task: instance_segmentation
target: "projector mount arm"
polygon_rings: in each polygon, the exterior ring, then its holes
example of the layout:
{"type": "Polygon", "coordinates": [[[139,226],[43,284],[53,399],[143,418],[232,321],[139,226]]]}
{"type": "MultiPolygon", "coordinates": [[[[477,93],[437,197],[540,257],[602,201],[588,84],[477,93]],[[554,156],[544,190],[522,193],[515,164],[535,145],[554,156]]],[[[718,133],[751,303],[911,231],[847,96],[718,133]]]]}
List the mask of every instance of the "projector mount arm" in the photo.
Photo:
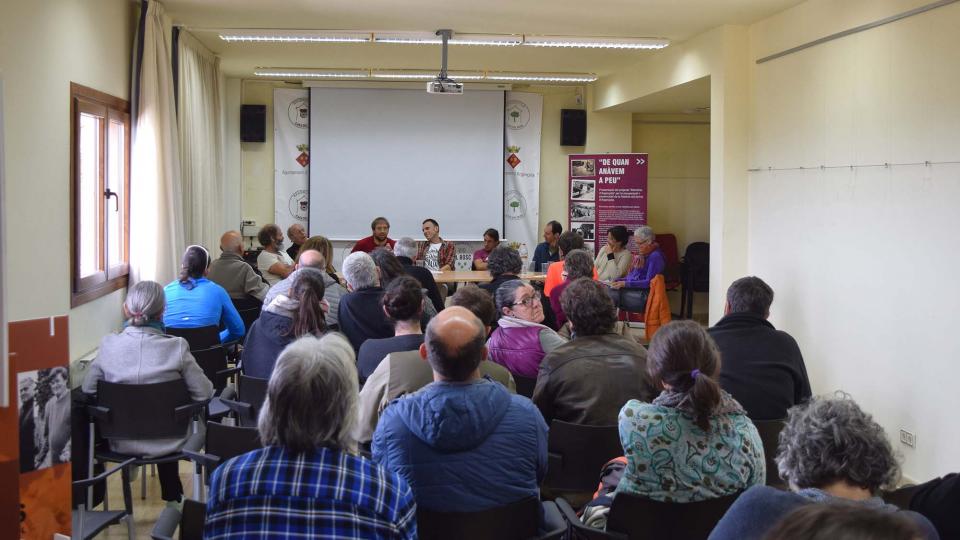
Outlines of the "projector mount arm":
{"type": "Polygon", "coordinates": [[[448,29],[441,29],[436,31],[436,35],[440,36],[442,40],[442,45],[441,68],[438,78],[441,80],[448,80],[447,72],[448,42],[452,35],[452,30],[448,29]]]}

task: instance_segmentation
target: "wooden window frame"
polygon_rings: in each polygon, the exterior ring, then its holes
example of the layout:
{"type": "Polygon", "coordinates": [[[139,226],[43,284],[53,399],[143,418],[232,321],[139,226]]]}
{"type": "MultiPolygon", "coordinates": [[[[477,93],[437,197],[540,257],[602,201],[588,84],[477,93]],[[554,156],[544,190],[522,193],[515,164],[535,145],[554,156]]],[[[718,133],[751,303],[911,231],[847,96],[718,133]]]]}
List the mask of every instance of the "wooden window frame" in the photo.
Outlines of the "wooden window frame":
{"type": "Polygon", "coordinates": [[[71,82],[70,161],[71,180],[70,187],[71,273],[71,308],[76,307],[127,286],[129,270],[130,172],[131,142],[130,107],[129,102],[71,82]],[[98,271],[88,276],[80,276],[81,243],[80,238],[80,200],[81,196],[79,146],[81,113],[93,113],[102,118],[99,154],[99,169],[98,190],[101,194],[101,207],[98,213],[98,271]],[[110,142],[108,138],[111,121],[119,121],[124,126],[123,198],[106,196],[106,188],[111,185],[108,170],[110,142]],[[123,208],[121,228],[122,233],[121,260],[116,264],[108,259],[110,241],[108,228],[105,216],[111,206],[119,209],[121,204],[123,208]]]}

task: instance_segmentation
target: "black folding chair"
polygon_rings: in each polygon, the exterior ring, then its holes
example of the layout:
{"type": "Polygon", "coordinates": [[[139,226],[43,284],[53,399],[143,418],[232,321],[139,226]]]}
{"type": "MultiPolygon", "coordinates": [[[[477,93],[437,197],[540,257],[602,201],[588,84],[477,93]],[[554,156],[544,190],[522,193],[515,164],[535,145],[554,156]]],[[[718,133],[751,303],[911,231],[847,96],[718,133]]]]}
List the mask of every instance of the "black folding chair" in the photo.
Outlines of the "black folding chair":
{"type": "Polygon", "coordinates": [[[161,513],[151,532],[151,539],[156,540],[174,540],[174,534],[178,527],[180,528],[179,540],[202,540],[206,513],[206,505],[195,500],[185,498],[182,511],[167,506],[161,513]]]}
{"type": "MultiPolygon", "coordinates": [[[[183,451],[163,456],[149,457],[127,455],[105,449],[97,450],[94,445],[97,427],[105,440],[141,440],[172,439],[185,437],[192,425],[192,434],[182,448],[186,450],[199,450],[204,440],[197,431],[197,420],[204,410],[207,401],[192,402],[184,380],[177,380],[151,384],[120,384],[99,380],[95,405],[86,406],[90,418],[89,433],[90,446],[88,470],[91,477],[95,459],[101,462],[124,463],[134,457],[133,466],[176,462],[189,459],[183,451]]],[[[92,487],[88,487],[87,499],[92,501],[92,487]]],[[[141,498],[145,500],[145,482],[142,487],[141,498]]],[[[195,479],[195,493],[200,480],[195,479]]]]}
{"type": "Polygon", "coordinates": [[[680,317],[692,318],[693,300],[694,292],[709,292],[710,244],[705,242],[694,242],[687,246],[685,253],[681,262],[681,304],[680,317]]]}
{"type": "Polygon", "coordinates": [[[184,338],[188,342],[191,351],[206,349],[221,345],[220,336],[220,331],[218,326],[213,325],[209,326],[194,328],[185,328],[165,327],[165,332],[170,335],[184,338]]]}
{"type": "Polygon", "coordinates": [[[765,484],[780,489],[787,489],[786,483],[780,478],[778,468],[775,459],[778,447],[779,439],[779,435],[785,424],[785,420],[754,420],[753,422],[757,429],[761,440],[765,456],[766,470],[766,477],[765,484]]]}
{"type": "Polygon", "coordinates": [[[566,524],[555,505],[550,502],[543,503],[543,511],[545,519],[543,530],[540,530],[541,502],[533,496],[505,506],[474,512],[438,512],[418,507],[417,514],[418,538],[422,540],[438,540],[455,538],[459,540],[527,540],[531,539],[544,540],[559,540],[566,530],[566,524]]]}
{"type": "Polygon", "coordinates": [[[516,393],[525,397],[532,398],[533,392],[534,391],[537,379],[513,374],[516,386],[516,393]]]}
{"type": "Polygon", "coordinates": [[[548,471],[543,485],[552,492],[561,491],[583,492],[595,490],[598,485],[602,467],[610,460],[623,455],[623,450],[620,442],[618,426],[594,426],[573,424],[557,420],[553,420],[550,426],[548,441],[548,471]]]}
{"type": "MultiPolygon", "coordinates": [[[[215,469],[225,461],[231,458],[262,447],[257,428],[230,426],[214,422],[207,422],[205,435],[204,452],[185,450],[184,453],[195,463],[197,475],[202,476],[204,485],[209,485],[210,476],[215,469]]],[[[204,501],[203,490],[201,486],[199,500],[204,501]]]]}
{"type": "Polygon", "coordinates": [[[251,427],[256,426],[260,409],[266,397],[268,380],[239,374],[238,379],[238,392],[235,399],[221,399],[222,403],[236,415],[240,426],[251,427]]]}
{"type": "Polygon", "coordinates": [[[246,332],[249,333],[251,326],[260,316],[262,307],[262,302],[252,297],[240,299],[231,299],[234,306],[237,310],[244,324],[246,332]]]}
{"type": "Polygon", "coordinates": [[[230,411],[221,401],[220,395],[227,386],[229,379],[239,371],[239,367],[230,367],[228,361],[229,352],[228,347],[220,343],[219,328],[213,325],[196,328],[166,328],[166,332],[170,335],[184,338],[188,342],[192,355],[213,385],[215,389],[215,396],[209,403],[207,413],[209,418],[217,419],[226,415],[230,411]]]}
{"type": "MultiPolygon", "coordinates": [[[[92,503],[89,499],[72,512],[72,538],[83,540],[93,538],[106,528],[122,521],[126,521],[128,530],[128,538],[133,539],[135,535],[133,520],[132,498],[130,486],[130,467],[134,465],[135,459],[131,458],[115,467],[98,475],[72,482],[73,487],[80,490],[90,490],[97,483],[106,483],[108,477],[121,470],[124,505],[124,509],[111,511],[107,509],[96,511],[92,510],[92,503]]],[[[93,496],[88,491],[88,498],[93,496]]]]}

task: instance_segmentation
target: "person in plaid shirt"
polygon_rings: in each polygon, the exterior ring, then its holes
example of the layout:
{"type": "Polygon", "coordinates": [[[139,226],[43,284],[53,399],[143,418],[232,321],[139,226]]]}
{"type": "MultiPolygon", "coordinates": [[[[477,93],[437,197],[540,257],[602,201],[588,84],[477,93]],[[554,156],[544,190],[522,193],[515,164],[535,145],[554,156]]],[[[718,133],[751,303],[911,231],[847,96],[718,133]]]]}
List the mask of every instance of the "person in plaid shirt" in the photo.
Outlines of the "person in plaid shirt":
{"type": "Polygon", "coordinates": [[[357,418],[357,377],[353,348],[340,334],[328,334],[321,338],[304,337],[289,345],[280,356],[270,380],[266,399],[259,418],[258,429],[265,447],[230,459],[214,471],[211,481],[204,533],[204,539],[262,539],[294,536],[319,539],[417,539],[415,498],[408,483],[396,473],[356,454],[356,443],[351,434],[357,418]]]}
{"type": "Polygon", "coordinates": [[[419,242],[416,261],[424,261],[424,265],[430,270],[439,271],[449,271],[455,268],[456,249],[454,242],[444,240],[440,237],[438,221],[428,217],[422,224],[422,229],[426,242],[419,242]]]}

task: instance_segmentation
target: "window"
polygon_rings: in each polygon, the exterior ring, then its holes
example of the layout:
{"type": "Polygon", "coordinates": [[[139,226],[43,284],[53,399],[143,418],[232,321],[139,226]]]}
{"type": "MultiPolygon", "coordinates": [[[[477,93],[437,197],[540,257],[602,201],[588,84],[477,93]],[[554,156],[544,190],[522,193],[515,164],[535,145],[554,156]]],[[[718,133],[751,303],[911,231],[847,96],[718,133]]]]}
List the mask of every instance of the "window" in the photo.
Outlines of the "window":
{"type": "Polygon", "coordinates": [[[128,102],[71,82],[71,194],[72,284],[71,307],[77,306],[126,286],[129,267],[129,199],[130,115],[128,102]]]}

